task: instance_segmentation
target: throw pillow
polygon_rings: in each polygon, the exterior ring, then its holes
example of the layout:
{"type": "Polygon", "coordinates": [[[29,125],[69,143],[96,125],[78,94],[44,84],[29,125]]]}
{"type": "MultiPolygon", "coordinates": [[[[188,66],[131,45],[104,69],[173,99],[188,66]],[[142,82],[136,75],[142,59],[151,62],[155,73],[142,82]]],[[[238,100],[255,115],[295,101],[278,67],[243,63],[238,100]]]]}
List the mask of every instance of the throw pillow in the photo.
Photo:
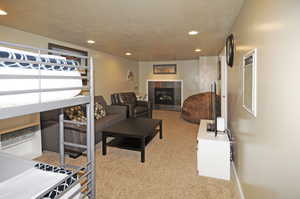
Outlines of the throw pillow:
{"type": "MultiPolygon", "coordinates": [[[[75,121],[82,122],[86,122],[87,120],[85,112],[83,111],[81,106],[73,106],[75,107],[66,108],[64,111],[68,119],[75,121]]],[[[95,119],[98,120],[106,116],[106,111],[104,107],[100,104],[96,102],[95,104],[94,113],[95,119]]]]}
{"type": "Polygon", "coordinates": [[[96,102],[95,105],[94,113],[96,121],[97,120],[98,120],[106,116],[106,111],[102,104],[96,102]]]}
{"type": "Polygon", "coordinates": [[[69,119],[75,121],[81,122],[85,122],[87,121],[84,111],[83,111],[81,106],[73,106],[75,107],[66,108],[64,111],[64,112],[68,118],[69,119]]]}

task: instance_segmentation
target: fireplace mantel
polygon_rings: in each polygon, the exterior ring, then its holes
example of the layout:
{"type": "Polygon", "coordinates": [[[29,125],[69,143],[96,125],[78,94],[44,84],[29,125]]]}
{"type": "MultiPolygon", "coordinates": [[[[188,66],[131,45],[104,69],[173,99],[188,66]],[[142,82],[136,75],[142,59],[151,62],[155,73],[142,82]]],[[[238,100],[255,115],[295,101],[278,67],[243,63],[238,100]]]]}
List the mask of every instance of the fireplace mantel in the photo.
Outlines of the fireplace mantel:
{"type": "Polygon", "coordinates": [[[146,92],[148,100],[150,100],[153,104],[156,109],[177,110],[180,110],[181,106],[182,108],[183,100],[183,80],[171,79],[162,80],[160,79],[148,79],[146,83],[146,92]],[[170,88],[174,88],[174,93],[175,103],[173,106],[173,107],[169,105],[155,104],[154,99],[155,101],[155,88],[170,88]],[[161,82],[162,84],[161,86],[161,84],[157,87],[154,85],[152,84],[154,83],[158,83],[161,82]],[[173,81],[174,85],[171,84],[173,81]]]}

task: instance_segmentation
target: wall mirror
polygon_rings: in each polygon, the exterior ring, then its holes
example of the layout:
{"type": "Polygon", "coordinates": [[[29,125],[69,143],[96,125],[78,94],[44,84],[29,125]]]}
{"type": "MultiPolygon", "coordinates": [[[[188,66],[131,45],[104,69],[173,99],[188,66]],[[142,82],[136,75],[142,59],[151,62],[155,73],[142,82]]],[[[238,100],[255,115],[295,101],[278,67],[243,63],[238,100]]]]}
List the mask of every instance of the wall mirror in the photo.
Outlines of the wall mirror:
{"type": "Polygon", "coordinates": [[[257,59],[256,61],[257,53],[257,49],[253,49],[255,50],[252,50],[243,57],[243,103],[243,107],[251,114],[256,117],[257,112],[256,107],[256,73],[257,59]]]}

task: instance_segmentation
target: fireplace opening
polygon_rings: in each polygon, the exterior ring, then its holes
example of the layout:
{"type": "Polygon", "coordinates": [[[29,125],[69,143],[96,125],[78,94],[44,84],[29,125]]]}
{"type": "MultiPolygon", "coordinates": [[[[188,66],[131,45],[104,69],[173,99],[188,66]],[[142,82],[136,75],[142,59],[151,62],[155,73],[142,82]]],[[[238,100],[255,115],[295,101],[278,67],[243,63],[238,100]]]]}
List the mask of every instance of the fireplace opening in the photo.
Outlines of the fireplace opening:
{"type": "Polygon", "coordinates": [[[174,90],[174,88],[155,88],[154,94],[155,100],[155,104],[162,105],[175,105],[174,90]]]}
{"type": "Polygon", "coordinates": [[[158,110],[181,111],[181,106],[182,100],[181,102],[182,94],[182,81],[154,81],[150,80],[152,81],[148,81],[148,99],[153,105],[153,109],[158,110]]]}

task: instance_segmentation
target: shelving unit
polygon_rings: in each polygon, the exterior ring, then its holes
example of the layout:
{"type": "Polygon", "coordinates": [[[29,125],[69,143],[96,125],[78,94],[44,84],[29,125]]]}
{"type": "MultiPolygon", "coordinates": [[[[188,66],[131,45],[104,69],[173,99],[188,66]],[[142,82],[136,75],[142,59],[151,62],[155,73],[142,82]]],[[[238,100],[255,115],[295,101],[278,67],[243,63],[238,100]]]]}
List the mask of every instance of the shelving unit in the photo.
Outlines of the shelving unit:
{"type": "Polygon", "coordinates": [[[27,128],[37,126],[41,125],[40,124],[40,118],[39,113],[35,113],[37,114],[34,114],[13,118],[2,120],[0,120],[0,135],[3,134],[5,134],[17,131],[27,128]]]}

